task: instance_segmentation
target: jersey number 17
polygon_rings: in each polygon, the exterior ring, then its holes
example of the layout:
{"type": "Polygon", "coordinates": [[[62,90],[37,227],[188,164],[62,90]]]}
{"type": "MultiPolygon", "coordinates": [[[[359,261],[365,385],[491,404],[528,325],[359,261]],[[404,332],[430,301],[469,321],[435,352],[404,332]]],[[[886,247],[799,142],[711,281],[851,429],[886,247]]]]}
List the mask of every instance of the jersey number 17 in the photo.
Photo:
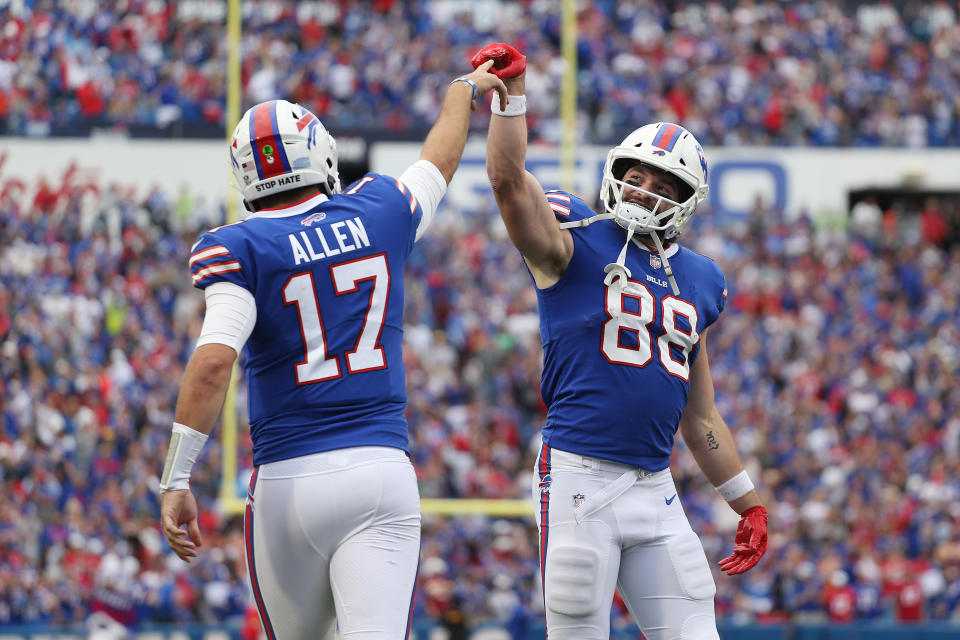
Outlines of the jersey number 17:
{"type": "MultiPolygon", "coordinates": [[[[385,253],[331,265],[330,270],[336,296],[359,292],[359,283],[372,279],[373,284],[361,331],[354,348],[346,353],[346,363],[349,374],[382,369],[387,366],[383,348],[378,344],[385,317],[390,280],[389,271],[385,253]]],[[[305,353],[305,359],[295,365],[296,383],[301,385],[339,378],[342,374],[338,356],[328,356],[326,339],[321,311],[316,292],[313,273],[309,271],[291,276],[282,289],[284,305],[296,305],[305,353]]]]}

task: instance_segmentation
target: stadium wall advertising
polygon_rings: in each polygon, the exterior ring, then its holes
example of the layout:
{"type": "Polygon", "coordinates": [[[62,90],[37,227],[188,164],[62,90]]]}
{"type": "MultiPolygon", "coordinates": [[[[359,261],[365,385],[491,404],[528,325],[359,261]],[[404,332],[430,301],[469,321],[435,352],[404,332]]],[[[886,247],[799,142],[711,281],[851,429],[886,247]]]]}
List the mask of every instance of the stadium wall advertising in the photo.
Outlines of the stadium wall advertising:
{"type": "MultiPolygon", "coordinates": [[[[957,190],[956,167],[960,166],[960,149],[926,149],[708,148],[712,206],[720,213],[739,214],[750,210],[758,196],[768,205],[782,208],[789,218],[805,211],[815,215],[846,215],[848,192],[873,187],[942,190],[957,190]]],[[[208,204],[221,204],[230,187],[225,143],[218,141],[171,141],[111,139],[40,140],[5,137],[0,145],[0,193],[30,202],[44,179],[52,189],[75,188],[102,194],[113,187],[140,197],[156,186],[172,197],[183,191],[205,198],[208,204]]],[[[468,144],[462,165],[449,189],[448,200],[467,211],[493,205],[486,177],[483,140],[475,139],[468,144]]],[[[420,143],[375,143],[364,149],[362,158],[343,159],[382,173],[397,175],[419,157],[420,143]]],[[[597,196],[607,146],[579,148],[574,192],[593,204],[597,196]]],[[[559,153],[554,149],[534,146],[530,148],[527,165],[548,188],[560,187],[559,153]]]]}

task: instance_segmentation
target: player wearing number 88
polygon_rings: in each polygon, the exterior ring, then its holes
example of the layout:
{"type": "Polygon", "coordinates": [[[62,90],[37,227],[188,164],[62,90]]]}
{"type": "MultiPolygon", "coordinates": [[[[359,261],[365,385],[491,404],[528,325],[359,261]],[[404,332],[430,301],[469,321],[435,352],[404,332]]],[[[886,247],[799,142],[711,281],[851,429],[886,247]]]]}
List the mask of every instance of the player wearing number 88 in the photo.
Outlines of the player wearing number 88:
{"type": "Polygon", "coordinates": [[[401,350],[404,265],[415,242],[427,228],[462,156],[471,111],[479,94],[494,88],[507,100],[503,81],[486,71],[488,64],[449,85],[438,119],[425,140],[421,158],[397,178],[370,173],[341,193],[335,141],[311,112],[280,99],[251,107],[237,125],[230,146],[230,163],[250,214],[245,220],[203,233],[193,248],[189,263],[193,284],[204,290],[207,306],[201,336],[187,366],[178,399],[170,446],[160,483],[162,529],[172,549],[186,562],[197,555],[201,542],[195,498],[189,488],[190,471],[222,407],[233,363],[240,351],[244,353],[254,465],[244,519],[247,568],[255,601],[267,638],[363,638],[391,640],[408,636],[419,553],[420,517],[416,476],[408,454],[405,379],[401,350]]]}
{"type": "MultiPolygon", "coordinates": [[[[718,638],[712,601],[716,588],[701,544],[686,519],[668,466],[678,428],[704,474],[742,517],[733,552],[720,566],[731,574],[748,570],[758,562],[766,548],[766,512],[741,465],[729,428],[717,412],[707,354],[707,332],[725,308],[725,278],[716,263],[681,246],[676,240],[708,191],[706,157],[693,135],[677,124],[657,123],[638,128],[608,154],[601,187],[603,213],[597,214],[582,200],[564,191],[545,191],[524,166],[527,133],[523,109],[502,109],[494,104],[487,142],[487,172],[508,234],[525,259],[537,290],[544,357],[541,392],[549,410],[534,480],[548,636],[551,640],[609,638],[610,603],[617,588],[648,640],[718,638]]],[[[516,69],[505,81],[513,104],[525,104],[522,56],[514,48],[497,42],[478,52],[473,64],[495,59],[494,69],[516,69]]]]}

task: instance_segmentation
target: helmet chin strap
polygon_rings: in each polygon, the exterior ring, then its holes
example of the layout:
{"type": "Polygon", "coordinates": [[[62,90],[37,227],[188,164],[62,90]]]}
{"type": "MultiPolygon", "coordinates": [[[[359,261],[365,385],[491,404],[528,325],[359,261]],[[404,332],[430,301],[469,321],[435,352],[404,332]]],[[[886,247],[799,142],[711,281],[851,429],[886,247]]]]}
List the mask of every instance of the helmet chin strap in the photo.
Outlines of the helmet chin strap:
{"type": "MultiPolygon", "coordinates": [[[[631,271],[625,266],[625,262],[627,249],[634,237],[636,227],[639,223],[635,220],[631,220],[627,230],[627,238],[620,252],[616,262],[608,264],[604,269],[606,275],[604,279],[605,285],[609,286],[616,280],[621,291],[625,288],[631,275],[631,271]]],[[[679,295],[679,289],[658,233],[650,231],[651,236],[663,263],[664,270],[674,295],[679,295]]],[[[616,218],[613,213],[603,213],[588,218],[559,224],[561,228],[571,228],[586,227],[596,221],[616,218]]]]}
{"type": "Polygon", "coordinates": [[[605,285],[610,286],[617,279],[620,291],[624,290],[632,273],[625,265],[626,253],[634,234],[635,229],[637,225],[637,221],[631,221],[627,230],[627,239],[619,254],[617,261],[609,264],[605,266],[604,271],[607,274],[604,279],[605,285]]]}
{"type": "Polygon", "coordinates": [[[588,226],[594,222],[601,220],[613,219],[615,215],[609,213],[595,215],[588,218],[562,223],[558,226],[562,229],[584,227],[588,226]]]}

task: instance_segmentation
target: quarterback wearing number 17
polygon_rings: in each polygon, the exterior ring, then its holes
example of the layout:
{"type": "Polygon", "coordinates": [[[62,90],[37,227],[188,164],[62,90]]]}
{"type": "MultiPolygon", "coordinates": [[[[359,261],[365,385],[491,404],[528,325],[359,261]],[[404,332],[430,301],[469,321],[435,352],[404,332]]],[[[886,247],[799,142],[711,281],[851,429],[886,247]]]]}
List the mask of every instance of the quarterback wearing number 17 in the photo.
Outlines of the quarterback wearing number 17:
{"type": "Polygon", "coordinates": [[[177,403],[169,450],[160,482],[162,529],[172,550],[187,563],[197,556],[202,542],[195,498],[189,486],[190,471],[220,412],[235,359],[243,351],[254,464],[244,515],[245,553],[252,594],[267,639],[334,639],[396,640],[408,636],[420,545],[420,508],[416,476],[408,454],[405,376],[401,345],[404,265],[416,241],[427,228],[462,157],[471,112],[479,95],[494,88],[507,100],[503,81],[486,70],[492,62],[450,82],[438,118],[426,138],[420,158],[396,178],[370,173],[341,190],[335,140],[310,110],[283,100],[264,101],[248,110],[235,129],[229,148],[230,165],[249,213],[245,220],[203,233],[193,248],[188,262],[193,285],[205,291],[206,309],[201,335],[186,368],[177,403]]]}
{"type": "Polygon", "coordinates": [[[715,262],[681,246],[677,239],[708,191],[706,158],[694,135],[680,126],[662,121],[637,128],[607,154],[600,194],[603,212],[597,215],[582,199],[563,191],[544,191],[534,176],[525,171],[526,135],[523,55],[511,46],[494,42],[475,55],[474,66],[494,60],[493,71],[505,80],[510,97],[505,107],[494,97],[487,141],[487,171],[502,218],[531,275],[537,290],[544,357],[541,392],[549,410],[534,478],[547,629],[549,640],[609,638],[610,605],[616,588],[648,640],[701,640],[718,638],[714,610],[715,585],[702,545],[686,518],[668,465],[678,429],[703,473],[741,517],[732,554],[718,563],[727,574],[739,574],[755,566],[767,549],[766,510],[740,462],[731,434],[716,408],[707,352],[707,330],[725,308],[725,278],[715,262]]]}

